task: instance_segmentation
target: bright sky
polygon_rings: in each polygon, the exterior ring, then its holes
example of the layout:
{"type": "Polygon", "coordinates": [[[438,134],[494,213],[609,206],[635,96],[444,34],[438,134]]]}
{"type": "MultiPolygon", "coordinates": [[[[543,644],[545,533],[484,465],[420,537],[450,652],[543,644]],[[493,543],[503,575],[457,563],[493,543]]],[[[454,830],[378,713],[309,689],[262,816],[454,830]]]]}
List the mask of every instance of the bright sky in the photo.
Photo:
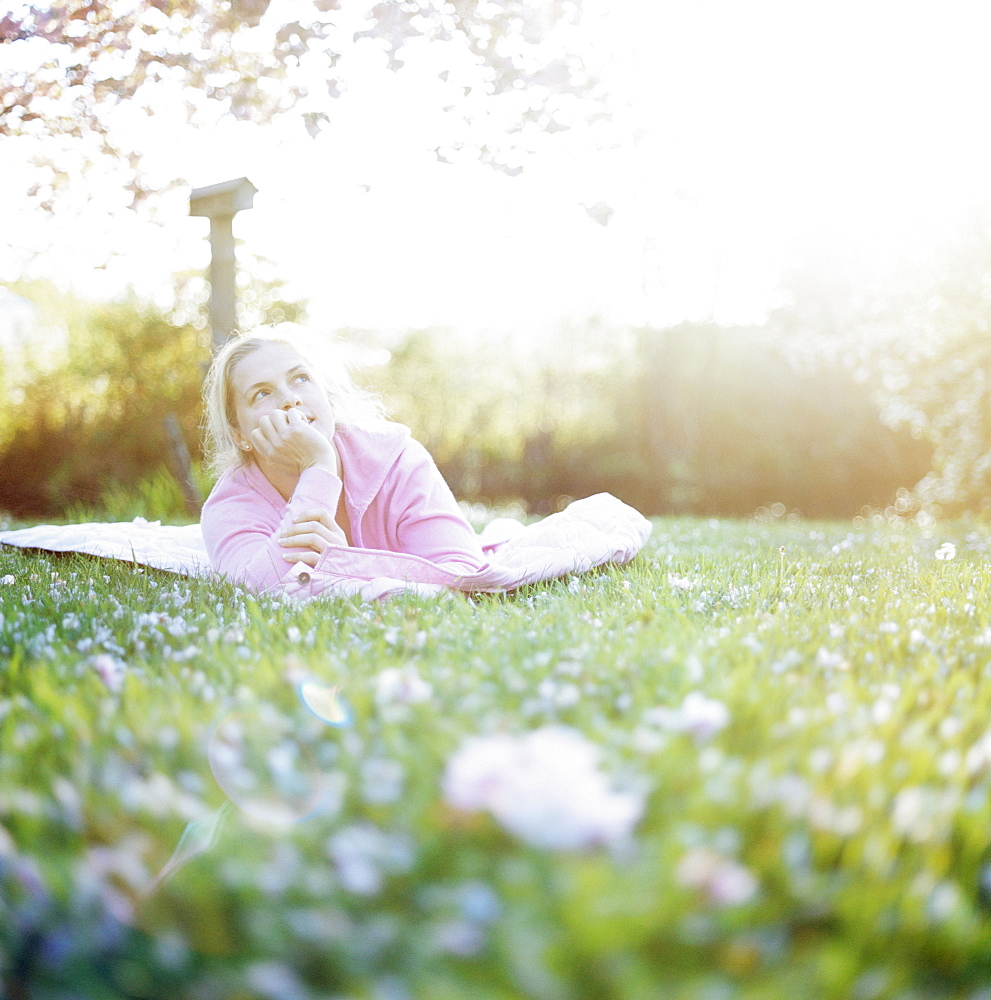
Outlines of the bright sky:
{"type": "MultiPolygon", "coordinates": [[[[254,208],[237,216],[234,230],[248,252],[268,259],[293,292],[310,299],[313,318],[320,326],[402,327],[441,323],[463,329],[532,328],[557,320],[589,317],[664,324],[687,320],[758,321],[774,302],[781,268],[806,253],[870,264],[928,242],[991,195],[991,100],[991,5],[983,1],[841,0],[816,4],[782,0],[596,0],[606,13],[590,19],[589,43],[621,102],[614,150],[593,150],[563,132],[514,179],[475,163],[439,164],[430,149],[450,133],[436,86],[385,73],[370,47],[365,65],[354,65],[351,92],[335,105],[331,125],[315,142],[280,129],[228,124],[194,133],[182,127],[177,108],[135,121],[162,181],[184,175],[196,187],[246,174],[259,189],[254,208]],[[594,221],[584,207],[604,203],[614,210],[607,227],[594,221]]],[[[16,142],[0,145],[0,166],[7,194],[0,209],[0,280],[42,275],[66,278],[93,294],[111,294],[127,283],[167,301],[173,272],[207,267],[207,220],[188,218],[188,187],[164,198],[155,227],[130,212],[87,211],[51,219],[29,210],[17,194],[29,173],[16,142]]]]}

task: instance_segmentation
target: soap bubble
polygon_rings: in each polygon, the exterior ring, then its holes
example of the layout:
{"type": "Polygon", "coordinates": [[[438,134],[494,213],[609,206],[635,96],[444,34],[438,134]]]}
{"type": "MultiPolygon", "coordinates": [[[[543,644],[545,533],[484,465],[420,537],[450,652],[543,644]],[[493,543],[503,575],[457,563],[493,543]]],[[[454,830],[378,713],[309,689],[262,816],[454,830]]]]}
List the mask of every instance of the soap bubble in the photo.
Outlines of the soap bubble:
{"type": "Polygon", "coordinates": [[[349,725],[353,720],[353,715],[350,707],[341,694],[339,684],[329,687],[308,679],[300,683],[296,689],[303,704],[318,718],[330,725],[340,727],[349,725]]]}
{"type": "Polygon", "coordinates": [[[326,809],[328,797],[336,786],[331,766],[336,750],[322,737],[326,730],[312,719],[303,718],[300,713],[285,713],[266,703],[229,713],[217,724],[210,737],[207,749],[209,763],[218,784],[247,817],[267,825],[288,825],[326,809]]]}
{"type": "Polygon", "coordinates": [[[186,827],[174,852],[168,861],[151,883],[147,893],[154,892],[181,867],[195,857],[211,849],[219,838],[227,815],[232,806],[228,801],[219,808],[196,820],[190,822],[186,827]]]}

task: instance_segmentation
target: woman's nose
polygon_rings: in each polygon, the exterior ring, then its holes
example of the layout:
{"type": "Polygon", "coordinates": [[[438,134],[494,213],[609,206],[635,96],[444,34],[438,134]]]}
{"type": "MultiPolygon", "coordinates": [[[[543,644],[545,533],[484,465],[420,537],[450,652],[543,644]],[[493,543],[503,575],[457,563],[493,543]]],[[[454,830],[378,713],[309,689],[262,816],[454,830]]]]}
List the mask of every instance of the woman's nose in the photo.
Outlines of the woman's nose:
{"type": "Polygon", "coordinates": [[[298,395],[294,394],[290,394],[286,399],[281,408],[287,412],[297,406],[301,405],[301,401],[298,395]]]}

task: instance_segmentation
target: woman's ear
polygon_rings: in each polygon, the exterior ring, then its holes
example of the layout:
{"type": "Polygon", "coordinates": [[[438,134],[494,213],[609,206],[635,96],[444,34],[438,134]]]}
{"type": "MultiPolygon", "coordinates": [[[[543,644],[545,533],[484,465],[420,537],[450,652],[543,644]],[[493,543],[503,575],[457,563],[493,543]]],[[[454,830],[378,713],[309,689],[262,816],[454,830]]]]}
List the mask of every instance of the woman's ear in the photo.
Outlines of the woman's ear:
{"type": "Polygon", "coordinates": [[[239,450],[245,452],[249,452],[253,449],[251,443],[243,437],[237,428],[232,428],[234,440],[239,450]]]}

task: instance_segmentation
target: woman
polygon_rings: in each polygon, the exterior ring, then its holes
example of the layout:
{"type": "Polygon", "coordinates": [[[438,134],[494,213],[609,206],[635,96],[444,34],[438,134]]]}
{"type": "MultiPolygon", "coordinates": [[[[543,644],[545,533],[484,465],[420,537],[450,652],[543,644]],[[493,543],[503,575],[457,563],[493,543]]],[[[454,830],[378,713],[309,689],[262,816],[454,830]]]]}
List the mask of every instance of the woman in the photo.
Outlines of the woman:
{"type": "Polygon", "coordinates": [[[355,388],[343,371],[329,374],[287,324],[233,339],[215,356],[205,386],[208,451],[212,467],[222,474],[202,510],[202,532],[214,567],[256,589],[276,585],[294,564],[332,569],[335,556],[346,570],[352,555],[339,550],[354,547],[419,557],[460,576],[475,574],[486,562],[479,540],[425,449],[411,438],[407,428],[383,419],[375,401],[355,388]]]}
{"type": "Polygon", "coordinates": [[[343,371],[331,371],[319,363],[291,323],[230,340],[216,355],[205,383],[207,448],[210,465],[221,476],[202,509],[202,535],[214,568],[254,589],[277,588],[302,599],[326,592],[378,597],[406,588],[429,594],[448,588],[464,590],[503,590],[610,561],[625,562],[640,549],[650,530],[645,518],[606,494],[589,498],[529,529],[512,523],[518,538],[505,545],[507,534],[486,545],[463,517],[452,494],[426,450],[402,426],[385,420],[376,401],[356,388],[343,371]],[[498,551],[500,562],[488,561],[498,551]]]}

